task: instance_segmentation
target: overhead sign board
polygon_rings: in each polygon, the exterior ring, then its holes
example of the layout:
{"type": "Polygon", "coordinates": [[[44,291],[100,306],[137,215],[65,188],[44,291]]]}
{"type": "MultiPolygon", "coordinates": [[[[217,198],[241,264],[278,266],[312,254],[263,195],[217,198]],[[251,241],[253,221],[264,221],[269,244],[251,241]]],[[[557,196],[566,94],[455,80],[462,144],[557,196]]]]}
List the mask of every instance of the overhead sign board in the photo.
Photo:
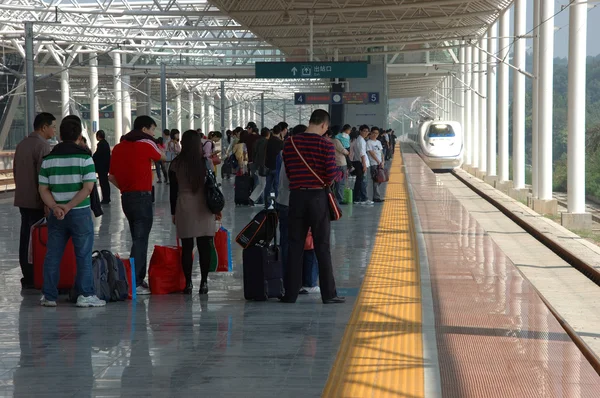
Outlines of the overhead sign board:
{"type": "Polygon", "coordinates": [[[294,101],[295,105],[313,105],[322,104],[345,105],[349,105],[353,104],[357,105],[378,104],[380,100],[380,95],[377,91],[373,93],[361,92],[329,93],[294,93],[294,101]]]}
{"type": "Polygon", "coordinates": [[[300,79],[335,78],[368,78],[368,62],[255,62],[255,78],[300,79]]]}

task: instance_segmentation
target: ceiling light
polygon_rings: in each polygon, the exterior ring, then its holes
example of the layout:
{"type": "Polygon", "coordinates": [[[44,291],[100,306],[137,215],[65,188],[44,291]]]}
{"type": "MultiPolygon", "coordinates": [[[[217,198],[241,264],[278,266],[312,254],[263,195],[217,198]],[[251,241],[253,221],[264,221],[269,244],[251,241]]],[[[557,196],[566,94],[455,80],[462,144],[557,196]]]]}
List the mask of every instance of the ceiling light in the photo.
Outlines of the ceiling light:
{"type": "Polygon", "coordinates": [[[286,10],[283,15],[282,18],[282,22],[287,24],[292,22],[291,17],[287,10],[286,10]]]}

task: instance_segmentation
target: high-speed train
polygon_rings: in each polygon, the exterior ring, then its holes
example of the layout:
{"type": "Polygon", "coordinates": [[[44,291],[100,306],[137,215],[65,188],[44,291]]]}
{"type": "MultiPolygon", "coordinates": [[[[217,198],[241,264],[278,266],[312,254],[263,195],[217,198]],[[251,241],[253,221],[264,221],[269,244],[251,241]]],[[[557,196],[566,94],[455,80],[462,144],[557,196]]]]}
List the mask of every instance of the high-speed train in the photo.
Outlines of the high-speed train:
{"type": "Polygon", "coordinates": [[[434,170],[451,170],[462,166],[464,152],[462,126],[459,122],[450,121],[426,120],[419,123],[408,137],[415,149],[430,168],[434,170]]]}

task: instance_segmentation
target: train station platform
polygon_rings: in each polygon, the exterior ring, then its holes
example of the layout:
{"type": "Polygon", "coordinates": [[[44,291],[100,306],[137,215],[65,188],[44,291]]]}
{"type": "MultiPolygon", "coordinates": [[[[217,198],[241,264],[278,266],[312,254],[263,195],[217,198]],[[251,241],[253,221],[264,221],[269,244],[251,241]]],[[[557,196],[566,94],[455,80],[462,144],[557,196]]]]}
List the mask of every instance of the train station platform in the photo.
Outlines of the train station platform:
{"type": "MultiPolygon", "coordinates": [[[[520,251],[531,250],[543,262],[547,253],[499,220],[499,211],[485,207],[452,180],[452,175],[435,175],[407,145],[394,159],[383,206],[345,206],[343,219],[332,224],[332,254],[339,293],[349,299],[345,305],[325,306],[318,295],[301,296],[296,305],[245,302],[242,289],[241,250],[233,244],[234,273],[210,275],[208,297],[175,295],[140,297],[134,302],[112,303],[100,309],[78,309],[63,301],[54,309],[39,307],[37,291],[20,292],[18,257],[19,218],[10,198],[0,199],[0,253],[0,285],[3,293],[0,302],[0,396],[31,397],[135,397],[139,396],[216,397],[562,397],[600,397],[600,377],[554,312],[541,274],[527,274],[524,269],[541,269],[543,264],[518,261],[520,251]],[[516,248],[514,240],[528,243],[516,248]]],[[[129,231],[115,192],[112,204],[95,223],[96,248],[127,254],[130,241],[129,231]]],[[[151,244],[173,244],[175,234],[170,217],[167,186],[158,185],[151,244]]],[[[235,235],[259,209],[233,206],[233,183],[226,180],[222,186],[228,200],[222,223],[235,235]]],[[[571,300],[572,285],[563,296],[573,306],[585,307],[584,298],[571,300]]],[[[564,266],[553,263],[552,271],[564,271],[564,266]]]]}

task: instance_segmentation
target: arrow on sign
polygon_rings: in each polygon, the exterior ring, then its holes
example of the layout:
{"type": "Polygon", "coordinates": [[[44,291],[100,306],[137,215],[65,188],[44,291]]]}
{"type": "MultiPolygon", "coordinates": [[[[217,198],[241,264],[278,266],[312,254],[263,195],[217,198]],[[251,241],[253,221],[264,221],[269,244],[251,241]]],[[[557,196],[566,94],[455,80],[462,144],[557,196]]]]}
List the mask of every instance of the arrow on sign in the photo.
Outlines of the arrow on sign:
{"type": "Polygon", "coordinates": [[[291,69],[291,73],[292,72],[295,77],[296,75],[298,71],[299,70],[295,67],[291,69]]]}

